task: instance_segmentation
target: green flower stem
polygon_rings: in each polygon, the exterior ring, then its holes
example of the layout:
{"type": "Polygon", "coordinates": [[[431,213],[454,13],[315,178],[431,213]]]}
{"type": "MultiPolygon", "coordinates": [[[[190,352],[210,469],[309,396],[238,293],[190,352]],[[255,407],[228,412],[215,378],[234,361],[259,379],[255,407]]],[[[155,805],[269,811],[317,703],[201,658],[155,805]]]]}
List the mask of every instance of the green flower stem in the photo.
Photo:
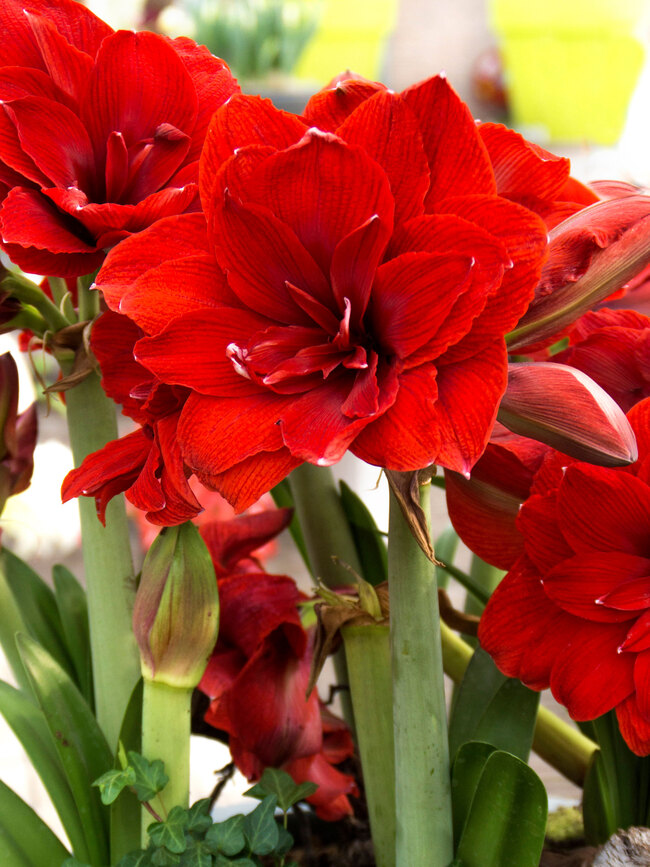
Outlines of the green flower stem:
{"type": "Polygon", "coordinates": [[[341,505],[340,497],[331,469],[304,463],[291,472],[289,481],[297,515],[305,542],[314,577],[320,580],[329,587],[348,586],[354,583],[354,576],[349,569],[361,576],[362,569],[349,525],[341,505]]]}
{"type": "Polygon", "coordinates": [[[58,308],[36,284],[19,274],[12,272],[2,280],[2,288],[24,304],[36,308],[45,320],[49,328],[54,331],[67,327],[70,323],[58,308]]]}
{"type": "MultiPolygon", "coordinates": [[[[145,678],[143,698],[142,739],[142,753],[148,761],[163,760],[169,782],[158,796],[151,801],[151,808],[165,819],[173,806],[189,807],[189,787],[191,708],[192,689],[174,687],[145,678]]],[[[153,821],[150,813],[142,808],[142,844],[145,848],[149,843],[146,829],[153,821]]]]}
{"type": "MultiPolygon", "coordinates": [[[[562,720],[545,707],[539,706],[532,749],[549,764],[577,785],[582,786],[590,763],[597,747],[595,743],[574,727],[562,720]]],[[[474,650],[445,624],[441,622],[441,631],[444,669],[446,674],[457,684],[461,682],[474,650]]]]}
{"type": "MultiPolygon", "coordinates": [[[[423,553],[411,532],[395,496],[391,491],[390,501],[388,563],[392,660],[396,785],[397,843],[396,867],[448,867],[453,858],[453,840],[446,712],[437,589],[434,566],[423,553]]],[[[430,487],[426,485],[421,488],[421,505],[429,519],[430,487]]]]}
{"type": "MultiPolygon", "coordinates": [[[[354,573],[362,576],[362,569],[349,524],[343,510],[335,480],[330,468],[305,463],[293,470],[289,478],[290,487],[298,520],[306,548],[313,576],[332,588],[354,584],[354,573]]],[[[344,653],[340,650],[333,657],[338,686],[345,687],[349,684],[344,653]]],[[[341,692],[342,709],[346,722],[354,734],[355,728],[352,707],[347,689],[341,692]]]]}
{"type": "Polygon", "coordinates": [[[366,795],[375,856],[377,867],[395,867],[396,814],[395,807],[395,776],[389,627],[385,625],[344,626],[341,631],[344,643],[366,795]]]}
{"type": "MultiPolygon", "coordinates": [[[[105,527],[98,520],[93,498],[79,497],[84,562],[88,599],[91,644],[97,718],[111,748],[116,749],[122,720],[133,689],[140,676],[139,656],[131,626],[131,620],[135,586],[127,520],[123,498],[115,497],[107,506],[105,527]]],[[[76,467],[90,453],[102,448],[108,441],[117,437],[115,404],[103,393],[98,375],[93,373],[66,394],[67,419],[71,445],[76,467]]]]}

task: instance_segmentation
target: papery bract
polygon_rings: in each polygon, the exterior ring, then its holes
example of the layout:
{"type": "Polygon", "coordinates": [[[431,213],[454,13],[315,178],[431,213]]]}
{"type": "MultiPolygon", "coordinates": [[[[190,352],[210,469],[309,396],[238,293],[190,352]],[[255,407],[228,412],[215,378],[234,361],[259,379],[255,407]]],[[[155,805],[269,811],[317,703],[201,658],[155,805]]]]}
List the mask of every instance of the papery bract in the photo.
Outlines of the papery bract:
{"type": "Polygon", "coordinates": [[[150,336],[136,344],[136,358],[162,381],[192,389],[179,421],[178,438],[185,462],[207,486],[218,489],[241,510],[303,461],[326,465],[337,462],[348,448],[365,461],[401,471],[437,463],[465,472],[484,450],[506,380],[506,360],[503,337],[525,310],[539,275],[544,253],[545,231],[539,217],[496,194],[491,164],[470,114],[443,78],[436,78],[396,95],[378,88],[343,119],[335,134],[307,128],[301,120],[252,97],[235,96],[215,114],[201,159],[201,196],[207,219],[209,244],[181,257],[163,249],[162,237],[184,230],[185,216],[164,221],[114,250],[97,280],[110,306],[132,317],[150,336]],[[171,295],[166,287],[171,282],[183,289],[171,295]]]}
{"type": "Polygon", "coordinates": [[[91,273],[102,263],[106,249],[164,216],[197,209],[198,158],[211,114],[238,88],[226,65],[187,38],[172,40],[149,32],[114,31],[81,5],[70,0],[57,2],[5,0],[0,11],[0,169],[0,230],[3,247],[15,263],[29,272],[61,276],[91,273]]]}
{"type": "Polygon", "coordinates": [[[615,708],[623,736],[632,750],[641,755],[650,754],[650,711],[646,674],[650,657],[650,450],[650,400],[645,399],[627,414],[639,442],[639,460],[629,468],[611,469],[571,461],[561,454],[550,455],[537,473],[530,498],[523,505],[517,522],[526,549],[492,595],[479,626],[479,640],[505,674],[519,678],[535,690],[550,687],[556,699],[566,706],[573,719],[588,721],[615,708]]]}
{"type": "Polygon", "coordinates": [[[8,497],[23,492],[29,485],[34,467],[33,456],[38,432],[36,405],[35,403],[22,413],[18,414],[18,395],[19,387],[17,366],[9,352],[0,357],[0,513],[8,497]]]}

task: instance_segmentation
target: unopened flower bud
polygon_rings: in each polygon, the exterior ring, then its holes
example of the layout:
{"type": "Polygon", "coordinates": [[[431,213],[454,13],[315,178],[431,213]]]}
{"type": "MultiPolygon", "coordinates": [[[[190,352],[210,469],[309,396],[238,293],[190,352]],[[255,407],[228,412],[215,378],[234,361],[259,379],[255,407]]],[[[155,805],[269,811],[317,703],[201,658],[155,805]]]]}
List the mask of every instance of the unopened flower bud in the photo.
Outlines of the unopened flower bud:
{"type": "Polygon", "coordinates": [[[140,651],[143,676],[147,679],[180,688],[193,688],[199,683],[217,639],[219,618],[219,605],[216,576],[208,550],[194,524],[187,522],[179,526],[165,528],[151,545],[143,565],[141,581],[136,596],[133,615],[133,627],[140,651]]]}

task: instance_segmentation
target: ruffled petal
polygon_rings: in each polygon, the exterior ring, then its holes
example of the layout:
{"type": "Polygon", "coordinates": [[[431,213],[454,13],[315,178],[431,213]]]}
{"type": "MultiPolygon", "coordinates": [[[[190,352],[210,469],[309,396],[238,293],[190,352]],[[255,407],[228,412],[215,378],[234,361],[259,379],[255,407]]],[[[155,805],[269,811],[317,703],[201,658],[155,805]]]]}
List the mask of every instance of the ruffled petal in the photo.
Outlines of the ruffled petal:
{"type": "Polygon", "coordinates": [[[265,493],[269,491],[302,462],[299,458],[296,458],[285,447],[273,452],[262,452],[244,460],[225,471],[213,474],[202,470],[194,470],[204,486],[219,491],[235,510],[238,514],[250,507],[265,493]]]}
{"type": "Polygon", "coordinates": [[[349,72],[336,77],[327,86],[310,98],[304,112],[304,117],[310,126],[315,126],[324,131],[334,132],[358,106],[377,93],[387,90],[383,84],[367,80],[349,72]]]}
{"type": "Polygon", "coordinates": [[[641,714],[638,705],[637,695],[633,694],[617,705],[616,712],[621,734],[632,751],[641,757],[650,754],[650,718],[641,714]]]}

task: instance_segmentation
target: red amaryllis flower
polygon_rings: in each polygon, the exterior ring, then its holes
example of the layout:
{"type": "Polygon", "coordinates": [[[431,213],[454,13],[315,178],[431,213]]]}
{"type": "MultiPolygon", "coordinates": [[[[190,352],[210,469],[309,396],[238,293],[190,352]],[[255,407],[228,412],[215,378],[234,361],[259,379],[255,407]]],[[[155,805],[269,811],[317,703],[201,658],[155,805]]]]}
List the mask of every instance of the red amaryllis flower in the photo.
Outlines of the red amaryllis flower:
{"type": "Polygon", "coordinates": [[[580,369],[609,393],[622,409],[626,411],[643,398],[650,396],[650,318],[633,310],[611,310],[606,308],[598,311],[590,312],[581,317],[569,335],[569,348],[553,356],[552,360],[580,369]]]}
{"type": "Polygon", "coordinates": [[[525,550],[496,590],[485,611],[479,629],[479,640],[505,674],[519,678],[535,690],[549,687],[575,720],[590,720],[615,708],[622,734],[631,749],[639,755],[650,754],[650,592],[650,398],[635,405],[628,415],[638,440],[640,456],[635,465],[620,469],[595,467],[554,455],[547,459],[535,477],[531,497],[523,504],[517,524],[523,536],[525,550]]]}
{"type": "Polygon", "coordinates": [[[333,767],[353,753],[351,736],[343,723],[322,708],[315,690],[306,698],[312,652],[310,636],[302,626],[297,606],[303,597],[290,577],[264,573],[250,561],[250,553],[287,524],[291,514],[285,510],[275,510],[229,521],[206,525],[200,530],[213,557],[218,577],[221,613],[219,638],[199,688],[212,700],[204,718],[207,723],[228,733],[233,760],[249,780],[259,779],[265,767],[283,767],[298,782],[309,780],[319,785],[319,790],[309,800],[322,818],[336,819],[352,811],[346,794],[357,791],[354,779],[333,767]]]}
{"type": "Polygon", "coordinates": [[[139,231],[161,217],[197,208],[198,159],[211,113],[239,88],[225,64],[187,38],[172,40],[148,32],[114,31],[80,4],[67,0],[5,0],[0,6],[0,163],[0,192],[4,200],[0,212],[1,243],[14,262],[27,271],[60,276],[86,274],[98,268],[107,249],[131,233],[139,231]]]}
{"type": "Polygon", "coordinates": [[[506,357],[503,337],[525,310],[539,275],[547,232],[535,214],[497,195],[491,164],[471,116],[443,78],[437,78],[397,95],[381,90],[358,106],[334,134],[306,128],[301,121],[256,98],[236,96],[215,114],[201,159],[202,200],[208,227],[207,244],[196,242],[194,254],[174,255],[159,239],[184,232],[185,216],[162,222],[114,250],[97,281],[111,307],[131,316],[151,336],[136,344],[136,358],[164,382],[193,389],[179,420],[178,436],[185,461],[206,485],[218,489],[241,510],[303,461],[324,465],[337,462],[348,448],[369,463],[404,471],[436,462],[466,473],[485,447],[506,381],[506,357]],[[152,253],[168,259],[152,267],[152,253]],[[170,294],[169,282],[183,289],[170,294]]]}

